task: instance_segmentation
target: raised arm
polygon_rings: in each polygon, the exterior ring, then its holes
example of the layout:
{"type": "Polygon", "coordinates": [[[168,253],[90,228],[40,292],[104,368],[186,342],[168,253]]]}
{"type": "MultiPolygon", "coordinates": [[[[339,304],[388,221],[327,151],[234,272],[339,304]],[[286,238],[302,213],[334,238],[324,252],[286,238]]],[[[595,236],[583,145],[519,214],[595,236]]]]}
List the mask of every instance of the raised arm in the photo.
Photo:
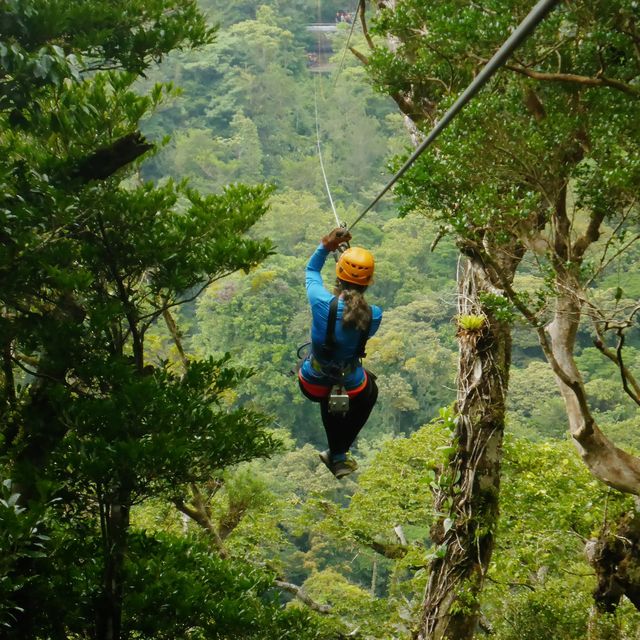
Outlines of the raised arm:
{"type": "Polygon", "coordinates": [[[318,299],[329,299],[333,296],[324,288],[321,272],[323,266],[330,251],[335,251],[341,244],[349,241],[352,237],[347,230],[342,228],[336,228],[327,235],[322,238],[321,242],[311,257],[306,268],[306,276],[305,281],[308,297],[311,304],[318,299]]]}
{"type": "Polygon", "coordinates": [[[307,293],[309,300],[312,304],[315,300],[324,298],[331,295],[324,287],[321,272],[323,266],[330,251],[321,243],[312,255],[306,267],[305,282],[307,293]]]}

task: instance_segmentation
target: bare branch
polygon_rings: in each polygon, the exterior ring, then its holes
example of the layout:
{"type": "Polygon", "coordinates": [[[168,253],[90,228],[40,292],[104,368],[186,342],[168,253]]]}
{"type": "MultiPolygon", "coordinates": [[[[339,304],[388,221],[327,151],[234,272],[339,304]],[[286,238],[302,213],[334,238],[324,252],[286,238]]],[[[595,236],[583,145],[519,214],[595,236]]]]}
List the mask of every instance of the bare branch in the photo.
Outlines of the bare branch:
{"type": "Polygon", "coordinates": [[[366,66],[370,63],[368,57],[363,54],[353,47],[349,45],[349,49],[353,54],[362,64],[366,66]]]}
{"type": "Polygon", "coordinates": [[[275,585],[284,590],[292,594],[313,610],[322,614],[327,614],[331,612],[331,606],[319,604],[310,597],[302,587],[276,578],[275,585]]]}
{"type": "Polygon", "coordinates": [[[366,4],[364,0],[360,0],[359,3],[358,9],[360,20],[362,27],[364,36],[370,49],[374,50],[375,46],[369,32],[366,20],[366,4]]]}
{"type": "MultiPolygon", "coordinates": [[[[537,66],[543,62],[551,55],[555,53],[570,41],[569,37],[560,40],[554,45],[545,51],[543,51],[537,59],[533,61],[526,65],[519,60],[517,60],[521,66],[529,68],[533,66],[537,66]]],[[[514,60],[516,57],[514,54],[514,60]]]]}
{"type": "Polygon", "coordinates": [[[14,355],[10,356],[11,361],[17,365],[21,370],[30,375],[37,378],[45,379],[64,386],[69,387],[71,386],[65,381],[67,380],[60,379],[45,373],[39,371],[35,371],[30,369],[23,365],[19,358],[14,355]]]}
{"type": "Polygon", "coordinates": [[[184,350],[182,342],[182,338],[174,318],[169,309],[164,309],[162,313],[164,320],[178,351],[185,370],[189,368],[189,360],[184,350]]]}
{"type": "Polygon", "coordinates": [[[563,73],[549,73],[536,71],[520,66],[506,64],[504,67],[517,73],[536,80],[554,82],[569,83],[593,87],[611,87],[635,98],[640,98],[640,90],[633,86],[617,79],[609,78],[603,75],[598,75],[594,77],[563,73]]]}
{"type": "Polygon", "coordinates": [[[598,268],[592,277],[588,280],[587,284],[589,284],[617,258],[624,253],[634,244],[640,239],[640,234],[635,236],[623,246],[605,262],[601,262],[598,268]]]}
{"type": "Polygon", "coordinates": [[[598,350],[615,364],[619,369],[624,390],[632,399],[636,404],[640,405],[640,386],[635,378],[625,365],[622,356],[622,352],[625,339],[623,327],[617,329],[618,343],[615,352],[606,347],[603,336],[598,328],[595,329],[598,331],[598,339],[594,340],[594,344],[598,350]],[[630,384],[633,389],[630,388],[630,384]]]}
{"type": "MultiPolygon", "coordinates": [[[[607,240],[601,256],[599,265],[587,282],[584,287],[588,287],[601,272],[610,264],[611,260],[606,260],[609,249],[612,243],[627,220],[636,203],[635,197],[630,204],[626,211],[623,212],[620,219],[607,240]]],[[[634,242],[640,239],[640,234],[634,238],[632,242],[634,242]]],[[[621,255],[618,252],[613,259],[619,255],[621,255]]],[[[628,244],[623,251],[625,251],[629,246],[628,244]]]]}
{"type": "Polygon", "coordinates": [[[441,239],[446,235],[447,231],[446,227],[441,227],[438,232],[430,247],[430,252],[434,252],[441,239]]]}

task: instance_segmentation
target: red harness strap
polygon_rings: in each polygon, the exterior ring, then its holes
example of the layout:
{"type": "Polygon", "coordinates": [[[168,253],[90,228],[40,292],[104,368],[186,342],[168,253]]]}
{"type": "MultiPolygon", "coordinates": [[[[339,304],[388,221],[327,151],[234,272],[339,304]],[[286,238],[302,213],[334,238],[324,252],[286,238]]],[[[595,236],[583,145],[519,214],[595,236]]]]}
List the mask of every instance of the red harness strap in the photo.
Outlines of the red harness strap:
{"type": "MultiPolygon", "coordinates": [[[[302,385],[307,392],[314,397],[319,398],[326,398],[330,393],[331,387],[329,386],[313,384],[304,379],[300,371],[298,373],[299,379],[302,385]]],[[[364,375],[364,380],[359,386],[353,389],[347,390],[347,395],[352,398],[359,394],[366,388],[368,380],[367,372],[365,370],[364,375]]]]}

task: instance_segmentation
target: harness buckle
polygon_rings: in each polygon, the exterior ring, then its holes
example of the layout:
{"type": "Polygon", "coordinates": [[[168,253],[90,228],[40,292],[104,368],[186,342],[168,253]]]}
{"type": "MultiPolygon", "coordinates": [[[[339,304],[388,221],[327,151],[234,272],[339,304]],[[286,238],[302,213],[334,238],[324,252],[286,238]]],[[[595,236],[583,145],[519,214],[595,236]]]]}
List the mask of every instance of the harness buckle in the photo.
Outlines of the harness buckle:
{"type": "Polygon", "coordinates": [[[349,410],[349,402],[350,400],[348,394],[344,392],[343,388],[340,386],[335,386],[331,388],[328,403],[328,409],[330,413],[337,414],[346,414],[349,410]]]}

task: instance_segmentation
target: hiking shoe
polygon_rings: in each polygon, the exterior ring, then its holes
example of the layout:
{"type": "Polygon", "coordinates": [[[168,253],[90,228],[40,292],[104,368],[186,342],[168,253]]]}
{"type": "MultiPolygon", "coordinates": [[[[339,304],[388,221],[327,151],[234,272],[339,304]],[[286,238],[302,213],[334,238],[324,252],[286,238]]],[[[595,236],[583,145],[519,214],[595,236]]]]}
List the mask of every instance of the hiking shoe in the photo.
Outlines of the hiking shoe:
{"type": "Polygon", "coordinates": [[[334,462],[332,471],[337,479],[341,479],[357,470],[358,466],[357,462],[353,458],[349,456],[346,460],[334,462]]]}
{"type": "Polygon", "coordinates": [[[340,479],[354,472],[358,467],[357,463],[350,454],[347,454],[345,459],[336,461],[332,461],[330,450],[325,450],[319,454],[320,459],[336,478],[340,479]]]}

